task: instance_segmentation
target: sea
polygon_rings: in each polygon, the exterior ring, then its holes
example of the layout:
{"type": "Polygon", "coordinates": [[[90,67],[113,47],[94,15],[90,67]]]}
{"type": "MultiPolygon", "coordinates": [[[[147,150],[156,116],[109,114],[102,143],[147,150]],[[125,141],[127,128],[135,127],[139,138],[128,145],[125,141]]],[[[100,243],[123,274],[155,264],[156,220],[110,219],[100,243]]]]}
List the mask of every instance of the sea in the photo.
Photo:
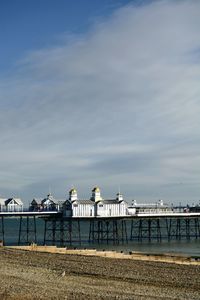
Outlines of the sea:
{"type": "MultiPolygon", "coordinates": [[[[113,244],[112,240],[108,243],[89,243],[89,222],[80,222],[81,236],[81,245],[80,241],[74,240],[71,245],[66,244],[67,247],[95,249],[100,250],[113,250],[126,253],[133,252],[139,252],[151,254],[172,254],[179,255],[196,256],[200,257],[200,238],[197,239],[193,238],[187,240],[183,238],[180,240],[173,239],[169,241],[166,239],[162,239],[161,241],[153,240],[152,239],[150,243],[147,239],[142,241],[132,240],[132,241],[128,239],[128,242],[120,242],[117,244],[113,244]]],[[[4,241],[6,246],[13,245],[17,245],[19,237],[19,218],[15,218],[5,218],[4,223],[4,241]]],[[[44,244],[44,220],[38,218],[36,220],[37,244],[42,245],[44,244]]],[[[23,245],[23,236],[21,236],[21,242],[23,245]]],[[[127,228],[128,235],[130,231],[130,228],[127,228]]],[[[26,236],[26,232],[22,233],[26,236]]]]}

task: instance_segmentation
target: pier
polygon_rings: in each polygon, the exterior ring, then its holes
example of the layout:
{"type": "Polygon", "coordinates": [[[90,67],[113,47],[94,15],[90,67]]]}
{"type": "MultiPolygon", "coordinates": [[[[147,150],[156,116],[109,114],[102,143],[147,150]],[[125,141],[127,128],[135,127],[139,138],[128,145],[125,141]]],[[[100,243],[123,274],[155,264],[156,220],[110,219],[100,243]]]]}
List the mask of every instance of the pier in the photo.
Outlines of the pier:
{"type": "MultiPolygon", "coordinates": [[[[69,196],[67,200],[56,200],[50,192],[44,199],[33,199],[29,206],[25,208],[23,202],[18,198],[1,199],[0,212],[0,239],[4,245],[7,243],[6,238],[6,224],[5,220],[9,218],[16,218],[17,238],[17,245],[27,245],[38,242],[38,231],[37,226],[38,220],[43,221],[43,245],[54,245],[65,246],[80,245],[86,242],[91,244],[107,244],[111,243],[115,245],[122,243],[123,244],[133,241],[141,242],[146,241],[150,242],[153,241],[161,242],[163,240],[200,239],[200,205],[192,206],[170,206],[160,199],[157,203],[140,204],[133,200],[131,206],[123,198],[122,194],[118,192],[114,199],[102,199],[99,187],[93,187],[90,199],[78,199],[77,189],[73,188],[69,191],[69,196]]],[[[41,229],[40,231],[40,244],[41,242],[41,229]]]]}
{"type": "Polygon", "coordinates": [[[81,245],[82,241],[81,224],[87,224],[87,233],[89,243],[106,244],[112,243],[113,244],[128,243],[129,240],[134,241],[155,241],[159,242],[166,239],[170,241],[174,239],[178,240],[185,239],[200,239],[200,212],[177,212],[162,214],[151,213],[121,216],[99,217],[76,217],[70,216],[66,217],[63,212],[57,211],[44,211],[38,212],[23,211],[19,212],[0,212],[0,238],[5,245],[6,243],[6,237],[5,218],[16,218],[18,225],[18,245],[28,245],[32,243],[37,243],[37,220],[41,218],[44,222],[43,245],[57,245],[61,246],[74,245],[81,245]]]}

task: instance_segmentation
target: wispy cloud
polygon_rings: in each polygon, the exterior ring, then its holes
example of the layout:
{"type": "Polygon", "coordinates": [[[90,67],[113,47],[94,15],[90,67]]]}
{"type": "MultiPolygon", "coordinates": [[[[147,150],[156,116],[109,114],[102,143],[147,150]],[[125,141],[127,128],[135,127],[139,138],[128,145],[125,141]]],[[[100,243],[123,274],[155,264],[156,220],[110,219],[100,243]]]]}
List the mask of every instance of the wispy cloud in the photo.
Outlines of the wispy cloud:
{"type": "Polygon", "coordinates": [[[200,165],[199,147],[200,83],[200,63],[199,59],[200,39],[199,31],[200,25],[200,3],[196,1],[155,1],[147,5],[137,6],[130,5],[119,9],[105,22],[97,23],[88,33],[78,37],[66,37],[66,42],[58,47],[31,52],[13,68],[12,74],[0,74],[0,139],[1,143],[0,156],[1,167],[0,176],[1,193],[19,193],[27,199],[46,191],[49,185],[60,196],[65,195],[68,187],[73,184],[79,188],[81,194],[89,196],[89,190],[95,184],[102,186],[105,195],[111,196],[120,184],[125,196],[147,199],[158,197],[170,198],[171,201],[178,200],[199,199],[200,183],[199,169],[200,165]]]}

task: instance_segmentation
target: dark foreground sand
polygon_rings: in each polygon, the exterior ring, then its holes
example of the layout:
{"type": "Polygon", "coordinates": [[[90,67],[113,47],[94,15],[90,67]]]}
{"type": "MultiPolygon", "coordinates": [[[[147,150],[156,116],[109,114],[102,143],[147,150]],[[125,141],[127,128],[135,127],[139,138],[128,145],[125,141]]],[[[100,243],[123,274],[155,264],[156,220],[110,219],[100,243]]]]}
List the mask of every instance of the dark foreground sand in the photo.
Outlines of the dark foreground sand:
{"type": "Polygon", "coordinates": [[[0,250],[0,299],[21,299],[19,300],[31,299],[110,299],[175,299],[179,300],[184,299],[190,300],[195,299],[200,299],[200,266],[190,265],[181,265],[157,262],[149,262],[107,258],[91,256],[92,257],[84,256],[55,254],[24,251],[20,250],[7,249],[2,247],[0,250]]]}

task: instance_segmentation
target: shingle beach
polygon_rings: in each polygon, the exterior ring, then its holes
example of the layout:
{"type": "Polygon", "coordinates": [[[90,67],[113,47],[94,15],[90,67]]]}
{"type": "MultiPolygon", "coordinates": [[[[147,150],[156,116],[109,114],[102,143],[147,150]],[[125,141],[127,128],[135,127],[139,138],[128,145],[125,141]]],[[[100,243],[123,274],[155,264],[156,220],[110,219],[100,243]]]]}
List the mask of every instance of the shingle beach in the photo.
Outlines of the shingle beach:
{"type": "Polygon", "coordinates": [[[187,265],[159,262],[107,258],[94,256],[74,255],[68,255],[49,253],[33,252],[6,248],[2,247],[0,250],[0,299],[59,299],[118,299],[188,299],[200,299],[200,265],[187,265]]]}

